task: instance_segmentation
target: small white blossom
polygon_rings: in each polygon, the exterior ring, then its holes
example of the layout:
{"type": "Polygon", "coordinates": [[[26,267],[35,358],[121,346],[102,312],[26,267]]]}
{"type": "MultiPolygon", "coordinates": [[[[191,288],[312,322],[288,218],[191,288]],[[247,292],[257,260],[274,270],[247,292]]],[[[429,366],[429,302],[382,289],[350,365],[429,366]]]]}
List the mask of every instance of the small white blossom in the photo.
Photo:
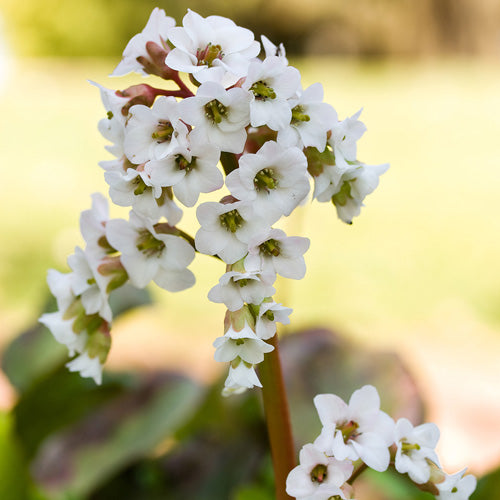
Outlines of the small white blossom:
{"type": "Polygon", "coordinates": [[[302,279],[305,274],[306,268],[303,254],[308,250],[310,243],[308,238],[300,237],[287,237],[283,230],[277,229],[269,229],[256,234],[248,243],[248,255],[245,259],[244,264],[246,270],[251,271],[260,270],[264,280],[274,282],[276,273],[286,278],[297,279],[302,279]]]}
{"type": "Polygon", "coordinates": [[[252,203],[255,214],[271,224],[275,222],[283,215],[288,216],[308,194],[310,188],[309,179],[307,175],[307,159],[301,150],[295,147],[286,148],[273,141],[268,141],[254,154],[244,154],[239,161],[239,167],[231,172],[226,179],[226,185],[234,197],[240,200],[252,203]]]}
{"type": "Polygon", "coordinates": [[[186,267],[193,261],[195,254],[194,250],[188,242],[181,237],[170,234],[158,233],[149,221],[131,211],[129,222],[122,219],[114,219],[109,221],[106,226],[106,236],[111,245],[122,253],[120,259],[129,276],[131,283],[138,288],[143,288],[152,280],[160,287],[173,292],[183,290],[192,286],[195,281],[194,274],[186,267]]]}
{"type": "Polygon", "coordinates": [[[175,26],[176,22],[173,18],[166,16],[165,11],[156,7],[152,12],[145,27],[141,33],[135,35],[128,43],[123,53],[122,59],[111,75],[114,76],[122,76],[134,71],[145,76],[148,74],[144,71],[142,64],[136,60],[139,57],[148,57],[146,46],[147,42],[153,42],[161,47],[166,48],[167,35],[169,30],[175,26]]]}
{"type": "Polygon", "coordinates": [[[195,238],[196,247],[199,252],[209,255],[217,255],[228,264],[232,264],[244,257],[248,251],[248,242],[253,235],[260,231],[264,223],[253,215],[253,211],[250,205],[242,202],[237,202],[225,204],[214,202],[205,202],[197,207],[197,217],[201,227],[197,232],[195,238]]]}
{"type": "Polygon", "coordinates": [[[226,396],[233,394],[237,394],[242,392],[255,386],[262,387],[255,370],[254,366],[243,361],[235,362],[231,363],[228,376],[225,382],[225,387],[222,394],[226,396]]]}
{"type": "Polygon", "coordinates": [[[250,106],[250,121],[253,128],[265,125],[276,131],[283,129],[289,125],[292,117],[290,104],[287,100],[293,97],[300,88],[300,73],[296,68],[288,66],[283,58],[273,56],[267,58],[263,61],[257,59],[251,63],[248,69],[248,73],[242,86],[243,89],[250,91],[253,96],[250,106]]]}
{"type": "Polygon", "coordinates": [[[277,141],[285,146],[310,147],[314,147],[321,151],[325,149],[327,136],[327,132],[336,118],[335,110],[328,104],[323,102],[323,86],[319,83],[315,83],[299,94],[299,97],[291,100],[292,112],[292,117],[291,121],[287,127],[278,131],[277,141]]]}
{"type": "Polygon", "coordinates": [[[266,58],[269,57],[276,56],[284,60],[285,63],[288,64],[288,61],[286,57],[286,50],[282,42],[278,47],[268,39],[265,35],[261,35],[262,45],[264,49],[266,58]]]}
{"type": "Polygon", "coordinates": [[[145,166],[145,170],[149,175],[153,184],[159,186],[172,186],[175,197],[188,208],[194,206],[198,200],[200,193],[207,193],[221,188],[224,182],[222,174],[217,165],[220,155],[219,149],[210,144],[190,144],[189,148],[180,146],[171,151],[169,155],[162,159],[149,161],[145,166]]]}
{"type": "Polygon", "coordinates": [[[468,500],[476,488],[477,482],[476,478],[472,475],[464,475],[466,469],[452,475],[447,475],[444,481],[436,484],[440,494],[436,497],[439,500],[468,500]]]}
{"type": "Polygon", "coordinates": [[[298,500],[328,500],[333,497],[337,496],[345,500],[346,498],[341,488],[351,475],[353,470],[352,462],[348,460],[340,461],[327,456],[312,444],[307,444],[301,449],[299,457],[300,464],[291,471],[288,476],[286,482],[286,492],[298,500]]]}
{"type": "Polygon", "coordinates": [[[66,364],[66,367],[72,372],[79,372],[82,377],[87,378],[93,378],[96,384],[100,385],[102,381],[102,364],[101,364],[98,356],[92,357],[89,356],[88,352],[84,352],[74,359],[66,364]]]}
{"type": "Polygon", "coordinates": [[[45,325],[50,331],[57,342],[64,345],[68,348],[69,354],[71,356],[78,352],[82,352],[87,342],[87,336],[86,332],[75,333],[73,329],[74,318],[65,319],[65,310],[60,310],[52,313],[45,313],[39,318],[39,322],[45,325]]]}
{"type": "Polygon", "coordinates": [[[183,100],[179,105],[182,120],[195,127],[190,134],[191,144],[211,144],[223,151],[237,154],[242,153],[247,137],[245,128],[249,123],[249,103],[252,97],[249,92],[237,87],[226,90],[219,83],[211,82],[206,82],[199,87],[196,95],[183,100]]]}
{"type": "Polygon", "coordinates": [[[285,325],[290,323],[289,315],[294,311],[271,300],[262,303],[259,308],[259,314],[256,320],[256,333],[259,338],[266,340],[271,338],[275,335],[277,328],[276,323],[278,322],[285,325]]]}
{"type": "Polygon", "coordinates": [[[349,459],[354,461],[359,458],[367,465],[377,471],[381,472],[386,470],[389,464],[390,456],[388,447],[394,442],[394,421],[385,413],[380,410],[380,399],[376,389],[372,386],[367,385],[353,393],[348,404],[336,395],[330,394],[323,394],[315,396],[314,401],[321,422],[323,426],[321,433],[314,443],[320,450],[340,460],[349,459]]]}
{"type": "Polygon", "coordinates": [[[127,157],[133,164],[141,164],[150,160],[163,158],[173,150],[178,145],[187,146],[187,136],[188,130],[185,124],[180,120],[179,109],[179,104],[174,97],[161,96],[156,99],[151,108],[140,104],[132,106],[129,111],[130,115],[126,128],[124,142],[124,150],[127,157]]]}
{"type": "Polygon", "coordinates": [[[395,457],[395,467],[397,471],[403,474],[407,472],[411,480],[418,484],[426,483],[429,479],[431,474],[431,470],[429,461],[439,466],[439,460],[435,451],[435,447],[439,438],[439,430],[435,424],[427,423],[414,427],[409,420],[402,418],[397,421],[395,429],[395,443],[397,446],[397,451],[395,457]]]}
{"type": "Polygon", "coordinates": [[[259,43],[255,41],[253,33],[249,30],[236,26],[234,22],[229,19],[218,16],[211,16],[204,18],[189,9],[183,20],[183,27],[176,27],[169,30],[169,39],[175,48],[167,55],[166,63],[169,67],[182,72],[191,73],[198,82],[203,83],[209,81],[221,82],[225,87],[232,85],[247,72],[249,61],[258,55],[260,48],[259,43]]]}
{"type": "MultiPolygon", "coordinates": [[[[273,295],[276,290],[272,285],[261,282],[259,271],[247,272],[228,271],[219,279],[219,283],[209,291],[208,296],[209,300],[216,303],[224,303],[230,311],[236,311],[242,308],[244,303],[251,304],[260,304],[265,298],[273,295]]],[[[265,338],[263,337],[259,335],[260,338],[265,338]]]]}

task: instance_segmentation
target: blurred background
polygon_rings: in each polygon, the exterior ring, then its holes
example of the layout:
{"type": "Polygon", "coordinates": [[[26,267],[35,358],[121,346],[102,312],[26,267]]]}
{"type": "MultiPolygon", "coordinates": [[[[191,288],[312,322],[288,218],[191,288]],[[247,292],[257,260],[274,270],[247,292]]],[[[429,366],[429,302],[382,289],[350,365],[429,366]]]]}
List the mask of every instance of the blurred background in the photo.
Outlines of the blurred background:
{"type": "MultiPolygon", "coordinates": [[[[358,158],[367,163],[392,163],[375,193],[368,197],[361,215],[350,227],[338,221],[333,206],[308,202],[282,224],[289,233],[310,237],[312,245],[306,257],[308,273],[304,281],[279,283],[279,300],[294,310],[290,332],[320,327],[335,332],[331,339],[349,343],[351,353],[370,351],[379,355],[383,371],[389,352],[397,355],[418,393],[427,420],[439,424],[442,436],[438,449],[445,469],[452,473],[466,466],[479,476],[493,471],[500,462],[500,137],[500,3],[496,0],[312,0],[306,3],[296,0],[200,1],[74,0],[2,0],[0,7],[0,172],[0,351],[7,352],[13,339],[34,325],[48,299],[46,272],[50,266],[66,272],[66,258],[82,241],[78,227],[79,212],[90,207],[91,192],[108,192],[98,162],[109,158],[96,124],[104,115],[97,90],[87,80],[120,90],[140,81],[140,77],[108,78],[129,39],[143,28],[153,7],[159,6],[180,23],[188,7],[203,15],[220,14],[286,47],[290,62],[301,70],[304,87],[318,81],[325,86],[325,100],[334,106],[342,120],[364,107],[361,118],[369,129],[359,142],[358,158]]],[[[153,374],[169,368],[203,386],[215,381],[225,369],[213,361],[213,340],[221,334],[224,307],[209,303],[205,295],[224,271],[209,258],[199,255],[191,267],[199,281],[193,289],[172,296],[151,287],[152,303],[121,315],[113,326],[113,344],[108,365],[110,373],[153,374]]],[[[9,374],[0,373],[1,432],[9,436],[0,453],[12,446],[10,430],[20,424],[8,416],[19,409],[25,387],[9,374]]],[[[186,209],[182,227],[193,234],[197,230],[193,210],[186,209]]],[[[4,362],[4,371],[31,363],[21,356],[4,362]]],[[[333,393],[343,373],[337,373],[321,390],[333,393]]],[[[354,355],[346,372],[364,369],[354,355]]],[[[32,361],[48,355],[46,351],[34,349],[32,361]]],[[[40,442],[27,453],[30,459],[36,455],[40,442]]],[[[113,209],[112,215],[125,216],[126,212],[113,209]]]]}

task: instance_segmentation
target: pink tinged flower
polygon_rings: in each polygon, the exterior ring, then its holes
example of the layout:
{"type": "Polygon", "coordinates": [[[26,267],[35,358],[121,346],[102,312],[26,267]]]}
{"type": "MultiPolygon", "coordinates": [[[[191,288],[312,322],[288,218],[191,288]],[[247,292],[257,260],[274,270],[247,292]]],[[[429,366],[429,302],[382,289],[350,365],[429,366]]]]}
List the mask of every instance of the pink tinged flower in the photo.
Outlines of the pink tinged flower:
{"type": "Polygon", "coordinates": [[[395,457],[395,467],[397,471],[403,474],[407,472],[409,476],[416,484],[422,484],[429,481],[431,474],[431,464],[435,464],[439,466],[439,460],[435,451],[436,444],[439,438],[439,430],[435,424],[427,423],[414,427],[409,420],[402,418],[396,423],[395,430],[395,443],[397,446],[397,451],[395,457]]]}
{"type": "Polygon", "coordinates": [[[216,303],[224,303],[230,311],[236,311],[242,308],[244,303],[253,304],[259,304],[267,297],[272,296],[275,292],[274,286],[261,282],[258,271],[250,272],[246,272],[228,271],[219,280],[219,284],[215,285],[208,293],[209,300],[216,303]]]}
{"type": "Polygon", "coordinates": [[[262,220],[254,216],[251,206],[243,202],[237,202],[225,204],[214,202],[206,202],[197,207],[197,217],[201,226],[195,237],[195,244],[198,251],[208,255],[217,255],[228,264],[232,264],[244,257],[248,251],[248,242],[253,235],[267,226],[262,220]]]}
{"type": "Polygon", "coordinates": [[[271,224],[275,222],[283,215],[288,216],[307,195],[310,188],[309,179],[307,173],[307,160],[302,151],[294,147],[286,148],[273,141],[267,141],[256,154],[244,154],[239,161],[239,168],[232,171],[226,178],[226,184],[232,195],[238,199],[252,204],[255,214],[271,224]]]}
{"type": "Polygon", "coordinates": [[[348,405],[336,395],[328,394],[318,395],[313,399],[323,427],[321,433],[314,444],[328,455],[331,455],[340,460],[349,459],[354,461],[360,459],[368,466],[380,472],[386,470],[389,464],[390,456],[388,447],[394,442],[394,421],[385,413],[380,410],[380,399],[376,389],[372,386],[367,385],[353,393],[348,405]]]}
{"type": "Polygon", "coordinates": [[[356,164],[351,166],[342,176],[338,187],[334,189],[333,185],[318,197],[318,201],[332,201],[336,208],[338,217],[346,223],[351,224],[354,217],[359,215],[366,196],[374,191],[378,185],[379,181],[379,176],[386,172],[389,168],[389,164],[375,165],[356,164]]]}
{"type": "Polygon", "coordinates": [[[435,484],[439,491],[439,495],[435,498],[439,500],[468,500],[476,488],[477,482],[476,478],[472,475],[464,475],[466,469],[452,475],[446,475],[445,481],[435,484]]]}
{"type": "Polygon", "coordinates": [[[166,156],[179,145],[186,146],[188,129],[180,119],[179,112],[179,104],[174,97],[159,96],[151,108],[140,104],[130,107],[130,117],[127,123],[124,142],[124,150],[127,157],[133,164],[141,164],[153,159],[160,159],[166,156]]]}
{"type": "Polygon", "coordinates": [[[198,200],[200,193],[208,193],[221,188],[224,182],[222,174],[217,165],[220,155],[219,149],[208,144],[191,144],[189,148],[180,146],[175,149],[166,157],[160,160],[149,161],[145,166],[145,170],[151,178],[151,182],[157,186],[172,186],[175,197],[188,208],[194,206],[198,200]]]}
{"type": "Polygon", "coordinates": [[[260,304],[258,316],[256,322],[256,333],[259,338],[266,340],[271,338],[275,335],[277,327],[276,322],[285,325],[290,323],[289,315],[294,311],[290,308],[285,307],[271,300],[265,301],[260,304]]]}
{"type": "Polygon", "coordinates": [[[151,219],[158,219],[163,216],[168,220],[169,224],[174,225],[181,220],[183,212],[170,197],[168,192],[158,185],[153,182],[146,170],[142,168],[134,169],[130,168],[125,172],[122,170],[116,170],[105,172],[104,176],[106,181],[110,187],[110,197],[115,204],[121,206],[130,206],[138,213],[151,219]]]}
{"type": "Polygon", "coordinates": [[[188,242],[180,237],[169,234],[158,233],[149,221],[131,211],[129,222],[122,219],[114,219],[109,221],[106,226],[106,236],[111,245],[121,252],[120,259],[128,274],[132,284],[139,288],[143,288],[152,280],[160,287],[172,292],[183,290],[192,286],[195,281],[194,274],[186,268],[192,261],[195,255],[194,250],[188,242]]]}
{"type": "Polygon", "coordinates": [[[123,53],[122,59],[111,75],[114,76],[122,76],[134,71],[145,76],[148,74],[144,71],[142,64],[136,58],[148,57],[148,53],[145,46],[149,42],[153,42],[161,47],[166,48],[167,35],[169,30],[175,26],[175,19],[168,17],[162,9],[154,8],[145,27],[141,33],[135,35],[128,43],[123,53]]]}
{"type": "Polygon", "coordinates": [[[93,378],[96,384],[99,385],[102,383],[102,365],[98,356],[94,357],[89,356],[88,352],[84,352],[74,359],[66,364],[66,367],[72,372],[79,372],[82,377],[87,378],[93,378]]]}
{"type": "Polygon", "coordinates": [[[260,232],[248,242],[248,255],[245,259],[244,264],[246,271],[254,271],[259,270],[263,276],[263,280],[274,282],[275,275],[278,274],[286,278],[297,279],[302,279],[305,274],[306,268],[303,254],[308,250],[310,243],[309,238],[297,237],[287,237],[284,231],[272,228],[260,232]]]}
{"type": "Polygon", "coordinates": [[[286,492],[291,496],[299,500],[329,500],[330,498],[338,496],[342,499],[346,499],[344,492],[341,488],[351,475],[353,470],[352,462],[348,460],[340,461],[327,456],[313,444],[306,444],[301,450],[299,456],[300,464],[291,471],[288,476],[286,482],[286,492]]]}
{"type": "Polygon", "coordinates": [[[239,358],[249,364],[256,364],[264,361],[264,354],[272,351],[274,347],[259,339],[249,325],[245,322],[244,326],[240,331],[236,331],[232,326],[228,329],[224,336],[217,338],[213,344],[216,349],[214,356],[215,360],[219,362],[229,362],[239,358]]]}
{"type": "Polygon", "coordinates": [[[323,88],[321,84],[315,83],[302,92],[299,97],[290,101],[292,109],[292,117],[289,125],[285,128],[278,131],[277,141],[285,146],[310,147],[314,147],[321,151],[325,149],[327,137],[327,132],[332,124],[336,119],[336,114],[334,109],[328,104],[323,102],[323,88]]]}
{"type": "Polygon", "coordinates": [[[170,29],[168,34],[170,42],[174,45],[174,49],[169,53],[166,59],[166,64],[173,69],[192,74],[198,82],[216,81],[221,83],[226,87],[232,85],[245,75],[250,60],[258,55],[260,48],[259,43],[255,41],[253,33],[249,30],[236,26],[234,22],[229,19],[218,16],[211,16],[204,18],[189,9],[183,20],[183,27],[177,27],[170,29]]]}
{"type": "Polygon", "coordinates": [[[250,121],[253,128],[265,125],[276,131],[283,129],[289,125],[292,117],[291,107],[288,99],[292,98],[300,88],[300,73],[296,68],[287,66],[285,59],[275,56],[271,56],[262,61],[258,59],[252,61],[248,69],[248,73],[242,86],[243,89],[250,91],[253,97],[250,103],[250,121]]]}
{"type": "Polygon", "coordinates": [[[190,134],[191,144],[200,146],[208,143],[224,151],[237,154],[242,153],[247,137],[245,128],[249,123],[249,103],[252,97],[250,93],[238,87],[225,90],[223,86],[214,82],[206,82],[199,87],[196,96],[186,98],[178,104],[182,120],[194,127],[190,134]]]}

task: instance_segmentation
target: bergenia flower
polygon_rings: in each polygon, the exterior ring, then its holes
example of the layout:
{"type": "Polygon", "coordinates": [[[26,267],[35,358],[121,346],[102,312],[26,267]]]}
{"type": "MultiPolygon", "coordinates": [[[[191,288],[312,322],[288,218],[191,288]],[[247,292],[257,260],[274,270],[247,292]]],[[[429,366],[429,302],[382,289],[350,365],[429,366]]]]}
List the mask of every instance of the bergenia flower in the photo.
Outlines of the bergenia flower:
{"type": "Polygon", "coordinates": [[[349,459],[353,461],[360,459],[368,466],[380,472],[386,470],[389,464],[390,456],[388,447],[394,442],[394,421],[385,413],[380,410],[380,399],[375,387],[367,385],[353,393],[348,404],[336,395],[330,394],[323,394],[315,396],[314,401],[321,422],[323,426],[321,433],[314,443],[321,451],[340,460],[349,459]]]}
{"type": "Polygon", "coordinates": [[[466,469],[452,475],[447,475],[444,481],[436,484],[440,494],[437,496],[437,500],[468,500],[476,488],[477,482],[476,478],[472,475],[464,475],[466,469]]]}

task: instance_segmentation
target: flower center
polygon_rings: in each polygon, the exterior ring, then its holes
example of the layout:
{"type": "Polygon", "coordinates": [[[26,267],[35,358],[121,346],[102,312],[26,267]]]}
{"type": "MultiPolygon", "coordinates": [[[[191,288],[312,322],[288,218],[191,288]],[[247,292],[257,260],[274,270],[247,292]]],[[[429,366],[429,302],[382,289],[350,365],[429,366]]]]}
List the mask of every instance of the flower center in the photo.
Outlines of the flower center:
{"type": "Polygon", "coordinates": [[[306,122],[310,121],[310,119],[309,115],[305,114],[304,111],[305,111],[303,106],[301,105],[296,105],[292,110],[292,117],[291,124],[293,125],[297,124],[301,122],[306,122]]]}
{"type": "Polygon", "coordinates": [[[162,143],[171,140],[174,132],[174,129],[171,122],[164,120],[160,120],[157,125],[156,130],[152,133],[151,137],[157,141],[158,143],[162,143]]]}
{"type": "Polygon", "coordinates": [[[346,206],[348,199],[352,199],[351,192],[351,184],[349,184],[357,179],[355,178],[349,181],[344,181],[342,186],[338,193],[334,194],[332,197],[332,203],[337,206],[346,206]]]}
{"type": "Polygon", "coordinates": [[[357,437],[359,434],[356,430],[360,427],[359,426],[356,422],[352,421],[351,421],[343,423],[339,426],[337,426],[337,429],[341,431],[344,441],[344,443],[347,443],[349,439],[353,439],[357,437]]]}
{"type": "Polygon", "coordinates": [[[85,330],[90,334],[98,329],[102,325],[105,320],[100,317],[99,313],[95,313],[91,315],[87,314],[79,296],[78,296],[68,308],[63,315],[63,320],[68,320],[74,318],[72,329],[74,333],[78,334],[85,330]]]}
{"type": "Polygon", "coordinates": [[[413,443],[403,442],[402,443],[402,448],[401,448],[403,453],[407,454],[412,451],[415,450],[419,450],[422,448],[417,443],[411,444],[413,443]]]}
{"type": "Polygon", "coordinates": [[[221,60],[224,55],[222,49],[220,45],[213,45],[210,43],[203,49],[197,49],[196,56],[198,61],[197,65],[200,66],[207,65],[205,66],[212,67],[214,60],[218,59],[221,60]]]}
{"type": "Polygon", "coordinates": [[[274,99],[276,98],[276,94],[273,88],[269,87],[267,83],[261,80],[254,83],[249,89],[254,93],[256,99],[261,100],[274,99]]]}
{"type": "Polygon", "coordinates": [[[139,175],[132,180],[132,186],[136,186],[134,190],[134,195],[140,195],[144,193],[144,192],[150,187],[146,185],[144,181],[140,175],[139,175]]]}
{"type": "Polygon", "coordinates": [[[178,166],[179,170],[183,170],[187,173],[191,172],[196,166],[196,159],[194,156],[190,163],[186,158],[181,155],[177,155],[175,159],[176,162],[178,166]]]}
{"type": "Polygon", "coordinates": [[[221,225],[227,230],[234,233],[240,228],[241,228],[244,222],[243,218],[236,209],[220,215],[219,218],[221,225]]]}
{"type": "Polygon", "coordinates": [[[257,173],[254,179],[254,185],[257,191],[261,191],[263,190],[267,191],[277,188],[278,182],[275,176],[274,170],[271,168],[264,168],[257,173]]]}
{"type": "Polygon", "coordinates": [[[206,104],[204,108],[205,108],[205,115],[213,124],[217,123],[217,124],[221,123],[223,118],[227,117],[228,112],[228,108],[219,101],[214,99],[206,104]]]}
{"type": "Polygon", "coordinates": [[[276,257],[280,255],[281,251],[279,244],[279,242],[273,239],[271,239],[259,245],[260,252],[265,255],[270,256],[274,256],[276,257]]]}
{"type": "Polygon", "coordinates": [[[144,229],[139,232],[139,236],[136,242],[136,248],[148,257],[156,256],[159,257],[162,253],[166,247],[164,242],[155,238],[152,233],[146,229],[144,229]]]}
{"type": "Polygon", "coordinates": [[[323,464],[317,464],[312,470],[310,474],[311,480],[312,482],[323,483],[324,481],[327,477],[327,466],[323,464]]]}

